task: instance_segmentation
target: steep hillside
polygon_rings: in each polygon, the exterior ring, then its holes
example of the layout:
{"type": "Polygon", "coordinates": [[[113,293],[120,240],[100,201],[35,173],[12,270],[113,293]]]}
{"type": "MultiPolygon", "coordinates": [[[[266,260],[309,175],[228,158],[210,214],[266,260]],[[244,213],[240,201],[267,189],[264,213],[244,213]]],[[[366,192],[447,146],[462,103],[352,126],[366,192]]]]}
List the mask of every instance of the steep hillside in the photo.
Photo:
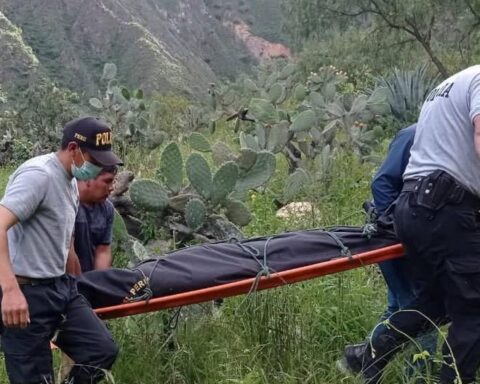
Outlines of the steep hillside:
{"type": "Polygon", "coordinates": [[[0,84],[7,87],[17,80],[27,75],[38,67],[38,61],[31,48],[25,44],[22,37],[21,30],[15,26],[0,11],[0,84]]]}
{"type": "MultiPolygon", "coordinates": [[[[258,55],[235,30],[231,25],[246,24],[253,34],[263,30],[266,37],[270,32],[270,38],[275,34],[271,28],[259,28],[265,23],[254,15],[259,17],[270,9],[280,10],[275,0],[225,1],[187,0],[0,0],[0,9],[5,15],[1,22],[0,33],[5,34],[3,23],[16,31],[18,42],[16,50],[29,52],[32,61],[36,57],[47,74],[65,86],[91,93],[96,92],[103,64],[109,61],[117,63],[121,80],[130,86],[140,86],[148,91],[153,89],[193,95],[202,93],[209,83],[220,77],[231,77],[247,69],[259,59],[258,55]],[[17,26],[23,31],[21,35],[17,26]]],[[[1,37],[0,44],[5,44],[5,39],[1,37]]],[[[2,73],[1,78],[12,75],[2,73]]]]}

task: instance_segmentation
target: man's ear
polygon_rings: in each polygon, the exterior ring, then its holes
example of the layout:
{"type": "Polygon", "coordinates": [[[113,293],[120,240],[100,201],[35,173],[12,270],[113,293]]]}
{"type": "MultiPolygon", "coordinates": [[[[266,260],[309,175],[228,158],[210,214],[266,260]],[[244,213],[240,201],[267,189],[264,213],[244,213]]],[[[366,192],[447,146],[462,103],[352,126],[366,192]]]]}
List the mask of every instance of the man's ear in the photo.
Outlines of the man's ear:
{"type": "Polygon", "coordinates": [[[72,151],[76,151],[79,147],[78,143],[74,141],[72,141],[68,143],[67,147],[67,151],[71,152],[72,151]]]}
{"type": "Polygon", "coordinates": [[[78,153],[77,151],[79,148],[79,144],[74,141],[70,141],[72,142],[69,142],[66,149],[68,154],[70,155],[73,161],[75,161],[76,154],[78,153]]]}

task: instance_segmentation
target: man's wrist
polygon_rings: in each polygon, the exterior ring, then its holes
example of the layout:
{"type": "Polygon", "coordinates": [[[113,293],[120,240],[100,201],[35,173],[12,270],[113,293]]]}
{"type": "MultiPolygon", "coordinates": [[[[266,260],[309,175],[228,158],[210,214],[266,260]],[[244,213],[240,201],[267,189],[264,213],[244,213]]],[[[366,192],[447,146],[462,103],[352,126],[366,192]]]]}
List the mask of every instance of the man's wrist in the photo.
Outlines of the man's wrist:
{"type": "Polygon", "coordinates": [[[3,293],[3,294],[8,293],[17,289],[19,289],[19,286],[15,276],[13,276],[6,279],[1,283],[1,289],[3,293]]]}

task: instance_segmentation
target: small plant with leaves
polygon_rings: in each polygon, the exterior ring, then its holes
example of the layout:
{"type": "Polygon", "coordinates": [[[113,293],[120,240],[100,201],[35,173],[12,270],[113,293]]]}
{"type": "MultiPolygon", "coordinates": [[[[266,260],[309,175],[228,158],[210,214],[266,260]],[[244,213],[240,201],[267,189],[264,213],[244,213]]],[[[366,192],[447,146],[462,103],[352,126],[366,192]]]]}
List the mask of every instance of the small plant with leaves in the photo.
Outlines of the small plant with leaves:
{"type": "Polygon", "coordinates": [[[437,84],[438,80],[438,76],[432,76],[428,71],[428,65],[423,64],[411,71],[396,69],[390,76],[376,78],[378,86],[386,88],[387,92],[387,100],[390,106],[393,115],[398,119],[404,122],[415,122],[418,116],[419,111],[424,101],[429,93],[437,84]]]}

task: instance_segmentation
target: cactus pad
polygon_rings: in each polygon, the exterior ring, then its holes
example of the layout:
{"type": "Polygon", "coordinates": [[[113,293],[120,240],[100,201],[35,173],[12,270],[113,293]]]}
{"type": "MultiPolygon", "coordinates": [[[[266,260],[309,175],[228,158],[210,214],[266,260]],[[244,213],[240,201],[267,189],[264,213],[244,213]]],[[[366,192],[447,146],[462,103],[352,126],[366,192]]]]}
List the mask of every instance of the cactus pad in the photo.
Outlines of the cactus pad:
{"type": "Polygon", "coordinates": [[[248,224],[251,220],[251,215],[246,204],[240,201],[236,200],[228,200],[224,205],[226,209],[225,214],[228,219],[233,223],[239,226],[244,226],[248,224]]]}
{"type": "Polygon", "coordinates": [[[250,100],[249,110],[257,120],[266,123],[274,123],[278,118],[277,112],[275,108],[272,103],[268,100],[256,98],[250,100]]]}
{"type": "Polygon", "coordinates": [[[233,190],[236,184],[238,177],[239,170],[237,164],[233,162],[228,162],[223,164],[219,170],[215,174],[213,178],[213,186],[211,198],[213,204],[215,205],[219,203],[225,199],[233,190]]]}
{"type": "Polygon", "coordinates": [[[187,204],[185,208],[185,219],[188,226],[194,231],[198,229],[204,224],[206,217],[207,211],[205,206],[203,202],[199,199],[191,199],[187,204]]]}
{"type": "Polygon", "coordinates": [[[186,170],[187,176],[192,186],[200,195],[206,199],[210,198],[212,190],[212,177],[210,168],[207,162],[204,157],[197,153],[192,153],[188,158],[186,162],[186,170]]]}
{"type": "Polygon", "coordinates": [[[283,85],[279,83],[275,83],[270,89],[268,93],[269,98],[271,102],[275,104],[280,103],[284,100],[285,89],[283,85]]]}
{"type": "Polygon", "coordinates": [[[183,179],[183,161],[181,153],[179,148],[177,144],[171,141],[164,149],[161,155],[160,164],[160,174],[164,177],[166,186],[174,193],[178,193],[182,185],[183,179]]]}
{"type": "Polygon", "coordinates": [[[132,183],[129,189],[130,196],[134,204],[139,208],[148,211],[162,211],[168,206],[168,194],[164,187],[156,181],[147,179],[138,179],[132,183]]]}
{"type": "Polygon", "coordinates": [[[266,149],[274,153],[278,153],[283,149],[289,140],[290,136],[289,129],[289,124],[286,120],[274,125],[269,131],[267,139],[267,144],[266,149]]]}
{"type": "Polygon", "coordinates": [[[306,110],[306,111],[301,112],[294,120],[290,129],[294,132],[298,132],[307,131],[311,128],[316,124],[316,116],[314,111],[310,110],[306,110]]]}
{"type": "Polygon", "coordinates": [[[240,154],[239,155],[236,159],[236,161],[240,169],[244,171],[247,171],[255,164],[257,156],[257,152],[251,149],[246,148],[240,150],[240,154]]]}
{"type": "Polygon", "coordinates": [[[219,166],[223,164],[225,162],[230,161],[235,159],[235,157],[231,150],[227,145],[222,142],[216,142],[212,147],[212,157],[215,164],[215,165],[219,166]]]}
{"type": "Polygon", "coordinates": [[[190,135],[189,139],[189,143],[192,149],[196,150],[200,152],[211,152],[211,146],[209,142],[205,136],[200,133],[196,132],[194,132],[190,135]]]}
{"type": "Polygon", "coordinates": [[[183,212],[189,200],[193,199],[198,197],[198,195],[191,193],[184,193],[186,194],[181,194],[174,196],[169,199],[169,207],[177,211],[183,212]]]}
{"type": "Polygon", "coordinates": [[[284,190],[284,200],[289,201],[295,197],[303,188],[309,181],[309,177],[307,173],[301,168],[297,168],[288,178],[284,190]]]}
{"type": "Polygon", "coordinates": [[[256,160],[252,167],[239,178],[236,185],[236,190],[242,191],[259,187],[266,183],[270,179],[273,174],[275,170],[276,165],[276,161],[275,156],[270,152],[266,151],[262,151],[257,153],[256,160]]]}

